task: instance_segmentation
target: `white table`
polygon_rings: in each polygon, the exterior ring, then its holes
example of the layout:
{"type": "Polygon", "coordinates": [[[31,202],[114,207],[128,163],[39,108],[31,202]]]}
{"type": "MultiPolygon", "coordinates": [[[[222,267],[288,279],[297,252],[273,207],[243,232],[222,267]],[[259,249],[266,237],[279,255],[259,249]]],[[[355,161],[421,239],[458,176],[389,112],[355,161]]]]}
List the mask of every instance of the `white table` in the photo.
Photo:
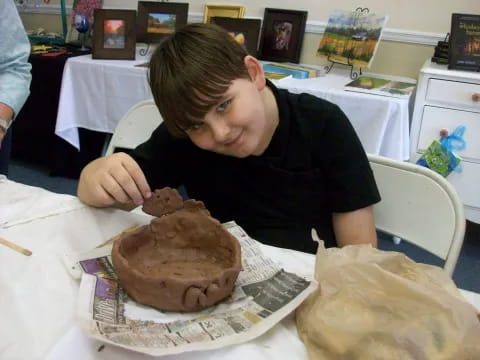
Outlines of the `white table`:
{"type": "MultiPolygon", "coordinates": [[[[327,100],[338,105],[345,113],[350,120],[367,153],[383,156],[402,161],[409,159],[409,127],[410,111],[413,99],[375,95],[344,90],[344,85],[351,81],[348,70],[333,67],[331,72],[323,76],[304,80],[291,78],[278,81],[277,85],[294,93],[308,93],[327,100]]],[[[412,79],[397,78],[401,81],[416,82],[412,79]]]]}
{"type": "MultiPolygon", "coordinates": [[[[147,80],[147,68],[134,66],[146,62],[148,58],[139,56],[134,61],[116,60],[93,60],[90,55],[69,58],[66,62],[63,75],[55,133],[80,150],[78,127],[106,133],[113,133],[118,122],[128,109],[139,101],[153,98],[147,80]]],[[[366,151],[370,153],[384,156],[399,160],[407,160],[409,155],[409,99],[403,99],[344,91],[343,86],[350,81],[348,69],[334,67],[330,74],[316,78],[303,80],[291,79],[279,81],[278,86],[296,92],[308,92],[338,104],[350,119],[366,151]]]]}
{"type": "MultiPolygon", "coordinates": [[[[51,193],[42,189],[11,182],[0,176],[0,236],[32,250],[33,256],[27,257],[19,254],[4,246],[0,246],[0,261],[2,268],[0,275],[0,320],[0,359],[20,359],[81,360],[90,359],[141,360],[147,357],[108,345],[101,352],[97,351],[101,343],[87,337],[80,331],[75,322],[76,303],[79,283],[71,278],[62,261],[62,255],[87,251],[131,225],[144,223],[149,220],[144,215],[109,209],[94,209],[81,204],[76,197],[51,193]]],[[[304,345],[297,336],[293,315],[289,315],[273,328],[253,341],[216,350],[161,357],[165,359],[305,359],[307,355],[304,345]]],[[[312,274],[314,267],[314,255],[262,245],[262,250],[273,259],[281,263],[286,270],[302,275],[312,274]]],[[[463,295],[480,310],[480,294],[462,291],[463,295]]]]}
{"type": "Polygon", "coordinates": [[[64,68],[57,117],[55,133],[75,147],[80,150],[78,127],[105,133],[113,133],[119,121],[131,106],[143,100],[153,98],[147,80],[147,68],[134,66],[149,61],[146,57],[137,56],[138,60],[93,60],[91,55],[84,55],[71,62],[67,60],[64,68]]]}
{"type": "MultiPolygon", "coordinates": [[[[0,274],[0,320],[0,359],[97,359],[145,359],[146,357],[108,345],[101,353],[97,352],[100,343],[85,336],[75,324],[76,303],[79,282],[71,278],[62,260],[64,254],[74,254],[87,251],[131,225],[145,223],[150,219],[144,215],[109,209],[94,209],[81,204],[77,198],[72,196],[55,194],[39,188],[23,185],[0,177],[0,236],[31,250],[34,255],[27,257],[0,245],[0,261],[3,270],[0,274]]],[[[255,341],[213,351],[189,353],[175,358],[190,359],[219,359],[231,355],[235,358],[248,357],[255,359],[266,359],[279,358],[279,354],[286,354],[288,358],[306,358],[306,351],[302,342],[297,338],[293,313],[255,341]]],[[[300,275],[312,274],[314,257],[308,254],[265,246],[261,246],[271,257],[288,264],[284,268],[300,275]]]]}

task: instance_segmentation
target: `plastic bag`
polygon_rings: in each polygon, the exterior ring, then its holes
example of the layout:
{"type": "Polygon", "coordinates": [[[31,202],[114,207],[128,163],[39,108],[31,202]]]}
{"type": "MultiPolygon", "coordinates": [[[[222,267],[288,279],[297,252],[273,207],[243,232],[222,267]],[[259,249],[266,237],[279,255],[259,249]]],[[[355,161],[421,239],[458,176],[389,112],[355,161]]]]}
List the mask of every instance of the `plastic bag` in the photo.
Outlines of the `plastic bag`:
{"type": "Polygon", "coordinates": [[[452,134],[444,136],[439,141],[435,140],[431,143],[422,156],[417,160],[417,164],[431,169],[443,176],[446,177],[453,171],[457,172],[461,172],[461,168],[460,164],[462,159],[454,152],[464,150],[466,147],[466,143],[463,137],[466,128],[463,125],[456,128],[452,134]]]}
{"type": "Polygon", "coordinates": [[[439,267],[417,263],[400,253],[382,251],[367,245],[359,245],[325,249],[321,242],[316,258],[315,276],[319,284],[318,290],[307,298],[297,310],[296,319],[299,336],[305,344],[311,359],[320,360],[362,359],[369,360],[416,360],[423,359],[444,360],[480,359],[480,325],[475,308],[464,299],[449,276],[439,267]]]}

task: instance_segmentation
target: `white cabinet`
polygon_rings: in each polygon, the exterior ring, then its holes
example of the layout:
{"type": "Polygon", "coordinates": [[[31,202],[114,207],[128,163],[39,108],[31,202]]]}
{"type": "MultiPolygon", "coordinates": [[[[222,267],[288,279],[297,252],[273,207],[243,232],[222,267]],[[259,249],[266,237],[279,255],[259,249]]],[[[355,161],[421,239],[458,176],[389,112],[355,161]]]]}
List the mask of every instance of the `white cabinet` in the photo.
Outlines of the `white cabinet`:
{"type": "Polygon", "coordinates": [[[440,139],[440,130],[446,129],[451,133],[457,126],[464,125],[466,129],[464,136],[466,143],[466,148],[456,153],[463,158],[461,173],[453,172],[446,178],[457,190],[465,206],[465,214],[469,220],[480,223],[480,73],[466,71],[448,70],[446,66],[433,63],[428,59],[420,71],[410,135],[410,161],[415,162],[434,139],[440,139]]]}

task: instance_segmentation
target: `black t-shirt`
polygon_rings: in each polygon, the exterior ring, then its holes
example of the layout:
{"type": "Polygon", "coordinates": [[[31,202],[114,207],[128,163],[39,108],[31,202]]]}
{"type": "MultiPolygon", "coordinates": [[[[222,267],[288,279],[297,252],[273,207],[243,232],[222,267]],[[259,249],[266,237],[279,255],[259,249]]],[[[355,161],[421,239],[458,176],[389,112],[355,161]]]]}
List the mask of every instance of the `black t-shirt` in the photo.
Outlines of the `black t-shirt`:
{"type": "Polygon", "coordinates": [[[308,94],[290,94],[287,90],[277,89],[269,82],[279,109],[279,124],[269,145],[264,154],[240,159],[203,150],[197,147],[188,139],[172,138],[163,123],[156,129],[149,140],[135,149],[132,155],[144,172],[152,189],[184,185],[190,198],[203,201],[213,216],[222,222],[233,220],[245,229],[251,237],[267,244],[314,253],[317,246],[311,239],[310,231],[313,226],[327,246],[336,246],[332,222],[332,212],[346,212],[356,210],[377,203],[380,198],[365,152],[350,122],[338,106],[308,94]]]}

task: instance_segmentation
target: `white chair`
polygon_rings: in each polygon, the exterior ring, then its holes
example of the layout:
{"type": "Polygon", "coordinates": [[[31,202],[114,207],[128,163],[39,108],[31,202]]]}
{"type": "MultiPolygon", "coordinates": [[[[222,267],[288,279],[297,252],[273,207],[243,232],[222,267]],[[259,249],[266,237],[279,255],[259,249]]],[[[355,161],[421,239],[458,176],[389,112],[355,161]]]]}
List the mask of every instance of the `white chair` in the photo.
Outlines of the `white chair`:
{"type": "Polygon", "coordinates": [[[109,155],[113,153],[116,148],[133,149],[138,145],[148,140],[153,130],[159,126],[163,120],[153,100],[146,100],[138,103],[128,110],[128,111],[119,122],[106,150],[104,155],[109,155]]]}
{"type": "Polygon", "coordinates": [[[463,242],[466,223],[462,203],[458,195],[450,183],[440,175],[430,169],[411,163],[398,161],[369,154],[368,156],[382,199],[374,208],[376,226],[378,230],[397,236],[430,252],[445,260],[444,270],[452,277],[463,242]]]}

